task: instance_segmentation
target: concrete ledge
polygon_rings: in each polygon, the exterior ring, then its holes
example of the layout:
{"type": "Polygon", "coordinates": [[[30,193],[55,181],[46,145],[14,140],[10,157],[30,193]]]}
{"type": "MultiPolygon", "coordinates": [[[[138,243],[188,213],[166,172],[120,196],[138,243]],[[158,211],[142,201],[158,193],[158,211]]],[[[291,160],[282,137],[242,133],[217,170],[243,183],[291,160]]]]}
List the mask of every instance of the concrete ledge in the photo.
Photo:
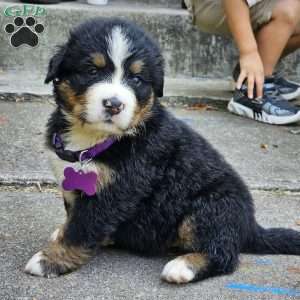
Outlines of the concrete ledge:
{"type": "MultiPolygon", "coordinates": [[[[165,80],[165,85],[164,94],[165,98],[169,98],[169,102],[174,104],[185,99],[185,104],[191,103],[196,100],[202,99],[203,97],[212,99],[212,101],[228,100],[231,96],[231,92],[234,87],[234,85],[231,79],[195,78],[171,78],[167,77],[165,80]]],[[[40,74],[27,71],[2,71],[0,74],[0,99],[4,100],[23,101],[31,101],[36,99],[40,99],[40,96],[52,96],[52,84],[44,85],[44,80],[45,74],[40,74]]]]}
{"type": "MultiPolygon", "coordinates": [[[[160,43],[166,63],[166,72],[168,77],[194,77],[223,78],[231,77],[232,70],[237,60],[237,53],[231,41],[222,37],[206,34],[193,27],[187,11],[172,6],[167,8],[168,4],[176,0],[158,0],[154,4],[148,0],[143,0],[148,3],[126,0],[128,1],[115,0],[110,2],[108,6],[100,7],[91,6],[83,2],[64,2],[57,5],[42,6],[46,9],[47,15],[36,19],[45,25],[45,31],[40,35],[39,44],[36,48],[22,46],[14,49],[9,42],[9,37],[4,30],[0,30],[0,40],[2,41],[0,49],[0,66],[4,70],[11,71],[15,70],[42,73],[46,72],[47,64],[55,49],[55,45],[65,43],[69,30],[83,21],[96,16],[109,17],[118,17],[130,19],[146,29],[160,43]]],[[[296,79],[300,74],[300,53],[288,57],[283,68],[292,79],[296,79]]],[[[13,22],[13,17],[3,16],[3,12],[6,7],[13,5],[23,5],[15,0],[0,1],[0,28],[4,28],[7,23],[13,22]]]]}

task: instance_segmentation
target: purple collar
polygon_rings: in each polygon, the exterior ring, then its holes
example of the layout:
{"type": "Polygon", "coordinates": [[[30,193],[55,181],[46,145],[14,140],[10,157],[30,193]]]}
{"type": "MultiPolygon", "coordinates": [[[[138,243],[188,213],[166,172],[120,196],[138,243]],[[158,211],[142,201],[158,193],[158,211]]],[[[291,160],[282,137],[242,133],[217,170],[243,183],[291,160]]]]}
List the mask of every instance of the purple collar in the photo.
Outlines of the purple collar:
{"type": "Polygon", "coordinates": [[[72,162],[82,162],[93,159],[94,158],[106,150],[115,143],[115,139],[111,138],[106,139],[104,142],[96,144],[95,146],[89,148],[84,150],[78,151],[65,150],[63,141],[62,141],[61,137],[58,133],[54,133],[53,136],[52,140],[52,144],[55,149],[55,151],[59,158],[66,161],[72,162]]]}

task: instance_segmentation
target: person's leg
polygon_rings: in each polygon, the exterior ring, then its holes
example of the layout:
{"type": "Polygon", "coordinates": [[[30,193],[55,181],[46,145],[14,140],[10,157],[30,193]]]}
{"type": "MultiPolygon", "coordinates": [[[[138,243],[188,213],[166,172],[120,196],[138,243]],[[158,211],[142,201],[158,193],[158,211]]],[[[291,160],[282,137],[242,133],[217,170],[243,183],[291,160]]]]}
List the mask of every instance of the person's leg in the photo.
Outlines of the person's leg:
{"type": "Polygon", "coordinates": [[[290,38],[283,52],[282,57],[284,57],[290,54],[299,49],[300,49],[300,24],[296,29],[294,33],[290,38]]]}
{"type": "Polygon", "coordinates": [[[300,0],[278,0],[278,2],[275,6],[272,13],[272,18],[269,23],[265,25],[258,31],[256,35],[258,47],[264,66],[266,76],[271,76],[277,63],[282,55],[285,48],[288,44],[288,49],[291,50],[298,46],[298,38],[291,38],[295,31],[300,21],[300,0]]]}
{"type": "MultiPolygon", "coordinates": [[[[299,97],[300,95],[300,84],[297,82],[291,81],[285,78],[283,73],[279,69],[278,72],[274,72],[274,84],[275,82],[277,88],[281,95],[285,100],[293,100],[299,97]]],[[[300,49],[300,26],[298,26],[295,31],[293,35],[290,38],[281,56],[281,59],[292,53],[297,50],[300,49]]]]}

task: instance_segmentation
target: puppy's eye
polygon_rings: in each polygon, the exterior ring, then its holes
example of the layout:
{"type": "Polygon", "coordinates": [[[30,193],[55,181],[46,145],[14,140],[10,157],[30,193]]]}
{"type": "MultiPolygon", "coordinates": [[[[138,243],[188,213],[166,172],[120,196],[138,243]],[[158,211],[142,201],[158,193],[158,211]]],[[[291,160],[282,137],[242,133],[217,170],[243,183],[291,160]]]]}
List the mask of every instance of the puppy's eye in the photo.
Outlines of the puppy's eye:
{"type": "Polygon", "coordinates": [[[131,82],[136,86],[140,86],[142,83],[142,79],[140,77],[136,76],[135,76],[131,78],[131,82]]]}
{"type": "Polygon", "coordinates": [[[57,77],[53,79],[53,83],[56,84],[58,84],[60,81],[61,80],[57,77]]]}
{"type": "Polygon", "coordinates": [[[89,70],[88,68],[88,73],[91,75],[96,75],[98,73],[98,69],[96,68],[90,68],[89,70]]]}

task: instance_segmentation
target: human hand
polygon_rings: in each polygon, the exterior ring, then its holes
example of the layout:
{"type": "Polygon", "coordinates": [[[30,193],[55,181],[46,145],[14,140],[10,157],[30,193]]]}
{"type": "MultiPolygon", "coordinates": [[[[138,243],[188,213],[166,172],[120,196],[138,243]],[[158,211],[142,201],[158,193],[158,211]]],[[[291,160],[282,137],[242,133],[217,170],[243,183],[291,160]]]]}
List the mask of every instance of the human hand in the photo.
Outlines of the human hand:
{"type": "Polygon", "coordinates": [[[237,83],[237,89],[241,89],[243,82],[247,79],[248,96],[251,100],[254,96],[254,89],[256,86],[256,97],[261,98],[263,95],[264,73],[264,69],[263,64],[258,51],[255,51],[243,54],[240,54],[240,74],[237,83]]]}

